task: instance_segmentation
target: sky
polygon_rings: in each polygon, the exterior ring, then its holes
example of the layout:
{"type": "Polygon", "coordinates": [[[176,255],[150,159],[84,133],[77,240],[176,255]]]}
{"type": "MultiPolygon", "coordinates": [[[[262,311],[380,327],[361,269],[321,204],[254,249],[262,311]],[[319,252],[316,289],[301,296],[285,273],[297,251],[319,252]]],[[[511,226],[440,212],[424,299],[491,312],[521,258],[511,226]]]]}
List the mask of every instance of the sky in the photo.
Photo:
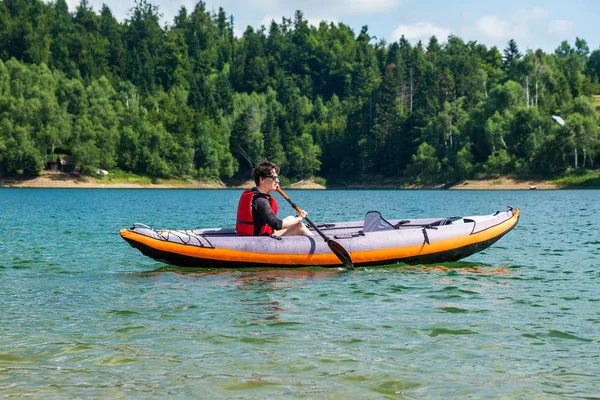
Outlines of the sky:
{"type": "MultiPolygon", "coordinates": [[[[425,45],[433,34],[443,43],[451,33],[467,41],[476,41],[489,47],[496,46],[502,51],[510,39],[515,39],[521,51],[540,48],[546,52],[552,52],[566,39],[573,47],[576,37],[585,39],[591,51],[600,48],[600,30],[596,24],[600,13],[600,0],[572,0],[568,2],[553,0],[346,0],[205,0],[207,9],[217,12],[221,6],[228,16],[233,15],[236,35],[240,37],[249,24],[256,29],[263,25],[268,28],[271,21],[281,22],[282,17],[291,18],[299,8],[311,25],[318,25],[323,20],[336,23],[341,22],[349,26],[358,34],[362,26],[367,25],[369,34],[376,40],[385,39],[388,44],[399,39],[403,35],[413,44],[422,39],[425,45]]],[[[198,1],[191,0],[147,0],[158,7],[163,16],[161,22],[170,25],[183,5],[190,13],[198,1]]],[[[134,0],[88,0],[88,4],[99,14],[103,3],[108,5],[116,18],[121,22],[130,17],[130,9],[135,5],[134,0]]],[[[67,0],[72,12],[80,0],[67,0]]]]}

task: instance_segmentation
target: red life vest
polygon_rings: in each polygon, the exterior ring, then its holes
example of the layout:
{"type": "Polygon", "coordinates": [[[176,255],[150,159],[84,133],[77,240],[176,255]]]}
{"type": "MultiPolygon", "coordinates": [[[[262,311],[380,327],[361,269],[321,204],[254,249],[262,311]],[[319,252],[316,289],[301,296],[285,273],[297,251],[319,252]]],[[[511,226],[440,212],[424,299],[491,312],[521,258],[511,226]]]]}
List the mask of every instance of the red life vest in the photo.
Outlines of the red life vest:
{"type": "MultiPolygon", "coordinates": [[[[252,190],[245,190],[242,194],[239,201],[238,206],[236,224],[236,231],[239,236],[250,236],[254,235],[254,223],[252,215],[252,201],[255,194],[260,193],[254,189],[252,190]]],[[[259,234],[262,235],[270,235],[274,232],[272,228],[266,224],[261,227],[259,234]]],[[[278,206],[274,196],[269,196],[270,204],[275,214],[278,212],[278,206]]]]}

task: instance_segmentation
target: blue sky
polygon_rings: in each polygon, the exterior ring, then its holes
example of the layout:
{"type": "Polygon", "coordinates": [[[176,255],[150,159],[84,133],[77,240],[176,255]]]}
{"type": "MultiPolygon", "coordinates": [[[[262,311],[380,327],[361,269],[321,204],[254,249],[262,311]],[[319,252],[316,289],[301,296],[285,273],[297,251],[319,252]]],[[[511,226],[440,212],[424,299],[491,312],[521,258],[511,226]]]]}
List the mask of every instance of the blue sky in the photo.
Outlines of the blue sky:
{"type": "MultiPolygon", "coordinates": [[[[600,48],[600,31],[597,20],[600,15],[600,2],[596,0],[572,0],[568,2],[555,0],[502,0],[498,1],[476,0],[336,0],[205,0],[207,8],[217,10],[222,6],[226,13],[234,15],[236,35],[240,35],[248,25],[258,28],[262,25],[268,26],[271,20],[281,21],[282,16],[292,17],[296,9],[301,9],[309,22],[316,25],[322,20],[344,23],[351,26],[357,34],[363,25],[368,25],[370,35],[385,39],[389,43],[398,39],[403,33],[413,44],[422,39],[425,43],[434,33],[443,43],[449,34],[455,34],[466,41],[474,40],[490,47],[494,45],[502,50],[510,38],[516,40],[521,50],[540,48],[550,53],[565,39],[573,46],[576,36],[585,39],[591,51],[600,48]]],[[[162,22],[171,24],[181,5],[192,11],[197,1],[185,0],[148,0],[152,4],[158,6],[163,16],[162,22]]],[[[103,2],[107,4],[119,21],[129,17],[129,10],[134,4],[134,0],[89,0],[89,4],[99,13],[103,2]]],[[[72,11],[80,0],[67,0],[72,11]]]]}

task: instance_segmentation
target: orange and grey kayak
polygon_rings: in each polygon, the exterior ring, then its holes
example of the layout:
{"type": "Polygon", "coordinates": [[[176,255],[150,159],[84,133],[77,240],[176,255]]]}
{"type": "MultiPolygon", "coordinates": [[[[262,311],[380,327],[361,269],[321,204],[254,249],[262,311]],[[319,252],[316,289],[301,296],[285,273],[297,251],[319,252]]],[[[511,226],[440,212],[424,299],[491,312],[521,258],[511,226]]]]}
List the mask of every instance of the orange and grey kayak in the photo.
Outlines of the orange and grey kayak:
{"type": "MultiPolygon", "coordinates": [[[[398,263],[423,264],[457,261],[487,248],[516,226],[519,218],[519,210],[509,207],[489,215],[441,218],[385,220],[377,211],[368,212],[364,220],[336,223],[316,223],[320,230],[347,250],[355,266],[372,266],[398,263]]],[[[120,235],[132,246],[148,257],[176,266],[198,268],[244,268],[249,267],[280,268],[316,266],[329,267],[342,267],[341,261],[318,235],[281,237],[265,236],[239,236],[233,228],[191,229],[180,230],[154,229],[144,224],[135,224],[130,229],[120,229],[120,235]]]]}

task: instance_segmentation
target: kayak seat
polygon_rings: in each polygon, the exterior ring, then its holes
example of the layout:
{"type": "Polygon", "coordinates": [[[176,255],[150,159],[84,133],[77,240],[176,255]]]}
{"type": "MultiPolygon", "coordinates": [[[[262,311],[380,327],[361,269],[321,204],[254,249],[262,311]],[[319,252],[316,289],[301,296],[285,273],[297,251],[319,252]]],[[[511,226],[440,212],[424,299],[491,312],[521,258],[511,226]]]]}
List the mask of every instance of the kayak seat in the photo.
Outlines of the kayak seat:
{"type": "Polygon", "coordinates": [[[395,230],[394,226],[382,217],[380,212],[376,211],[370,211],[366,213],[364,220],[363,231],[364,233],[386,231],[391,231],[395,230]]]}

